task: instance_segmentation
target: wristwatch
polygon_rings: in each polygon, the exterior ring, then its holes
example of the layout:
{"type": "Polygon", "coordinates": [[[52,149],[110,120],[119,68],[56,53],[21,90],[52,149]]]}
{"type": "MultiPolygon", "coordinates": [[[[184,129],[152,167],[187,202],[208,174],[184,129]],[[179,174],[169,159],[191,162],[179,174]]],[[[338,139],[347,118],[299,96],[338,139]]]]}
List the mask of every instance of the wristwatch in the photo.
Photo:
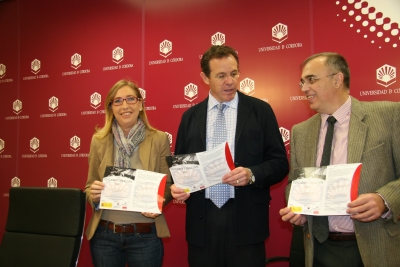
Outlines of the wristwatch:
{"type": "Polygon", "coordinates": [[[250,178],[248,184],[250,185],[254,183],[255,181],[255,177],[251,170],[251,169],[248,168],[248,169],[250,173],[250,178]]]}

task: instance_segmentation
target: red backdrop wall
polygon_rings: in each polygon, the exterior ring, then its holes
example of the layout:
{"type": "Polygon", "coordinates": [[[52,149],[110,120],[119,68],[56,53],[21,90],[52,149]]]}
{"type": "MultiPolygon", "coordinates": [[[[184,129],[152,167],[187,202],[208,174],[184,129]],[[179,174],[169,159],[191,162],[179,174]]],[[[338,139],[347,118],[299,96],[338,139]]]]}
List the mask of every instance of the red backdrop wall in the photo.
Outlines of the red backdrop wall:
{"type": "MultiPolygon", "coordinates": [[[[298,86],[301,62],[311,54],[326,51],[339,52],[347,58],[351,69],[351,95],[363,101],[385,100],[400,101],[400,88],[395,71],[400,67],[399,44],[400,4],[396,1],[328,0],[324,1],[302,0],[172,0],[168,1],[144,0],[86,1],[6,0],[0,2],[0,146],[0,239],[4,232],[8,208],[8,191],[11,186],[50,186],[84,188],[87,176],[87,158],[91,138],[95,125],[104,125],[104,100],[109,89],[117,80],[128,77],[136,81],[146,94],[146,110],[152,125],[170,134],[172,152],[175,145],[175,137],[182,112],[206,98],[208,89],[199,76],[201,55],[212,44],[226,44],[236,48],[240,59],[240,87],[242,91],[269,102],[275,111],[289,156],[289,135],[291,127],[313,115],[298,86]]],[[[165,250],[164,266],[187,266],[187,248],[184,231],[185,204],[171,203],[164,209],[172,236],[164,240],[165,250]]],[[[286,180],[272,188],[271,217],[271,235],[266,242],[267,256],[288,255],[291,235],[291,226],[281,221],[277,211],[285,205],[283,192],[286,180]]],[[[78,266],[91,266],[88,240],[84,239],[78,266]]]]}

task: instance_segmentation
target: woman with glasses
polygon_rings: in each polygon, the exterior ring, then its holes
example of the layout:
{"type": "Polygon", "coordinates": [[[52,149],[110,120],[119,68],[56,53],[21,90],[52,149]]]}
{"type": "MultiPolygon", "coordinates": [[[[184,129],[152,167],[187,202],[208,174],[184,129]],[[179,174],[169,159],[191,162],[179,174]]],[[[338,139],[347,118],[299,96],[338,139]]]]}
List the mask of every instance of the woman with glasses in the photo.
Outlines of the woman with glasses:
{"type": "Polygon", "coordinates": [[[164,205],[168,203],[171,199],[170,187],[171,183],[170,173],[165,158],[170,155],[170,144],[166,134],[151,127],[147,119],[142,96],[136,84],[127,80],[120,80],[110,89],[105,102],[105,125],[101,128],[97,128],[91,142],[89,157],[89,166],[88,177],[85,188],[87,199],[93,209],[93,213],[86,231],[86,235],[89,240],[93,263],[95,267],[112,267],[139,266],[161,266],[163,257],[163,244],[161,238],[171,236],[165,219],[163,215],[146,212],[136,212],[99,209],[100,194],[104,187],[102,181],[106,166],[113,166],[145,170],[168,174],[164,198],[164,205]]]}

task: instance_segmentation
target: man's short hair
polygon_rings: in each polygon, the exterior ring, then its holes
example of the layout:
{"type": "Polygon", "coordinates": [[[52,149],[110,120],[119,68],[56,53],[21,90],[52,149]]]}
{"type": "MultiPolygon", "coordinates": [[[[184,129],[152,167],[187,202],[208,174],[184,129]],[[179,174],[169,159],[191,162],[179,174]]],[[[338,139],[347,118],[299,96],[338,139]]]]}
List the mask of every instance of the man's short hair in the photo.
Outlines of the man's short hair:
{"type": "Polygon", "coordinates": [[[344,77],[343,81],[346,88],[349,89],[350,87],[350,72],[347,61],[346,60],[343,56],[337,53],[331,52],[324,52],[316,54],[315,54],[306,59],[301,65],[301,71],[307,63],[316,58],[320,57],[324,57],[326,58],[325,65],[329,67],[334,71],[343,73],[344,77]]]}
{"type": "Polygon", "coordinates": [[[239,60],[236,51],[231,47],[223,45],[219,46],[215,45],[213,45],[204,53],[202,57],[200,62],[202,71],[207,77],[210,77],[210,71],[211,73],[209,62],[212,59],[216,58],[220,59],[221,58],[228,57],[231,55],[234,57],[237,62],[238,68],[239,70],[239,60]]]}

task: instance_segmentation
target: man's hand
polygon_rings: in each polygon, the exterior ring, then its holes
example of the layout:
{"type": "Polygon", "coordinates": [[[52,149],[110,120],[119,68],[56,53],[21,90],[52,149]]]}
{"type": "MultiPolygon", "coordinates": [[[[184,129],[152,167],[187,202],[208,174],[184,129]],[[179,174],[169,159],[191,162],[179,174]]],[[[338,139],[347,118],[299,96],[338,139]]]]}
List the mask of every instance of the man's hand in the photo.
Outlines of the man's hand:
{"type": "Polygon", "coordinates": [[[190,194],[185,192],[182,188],[178,188],[174,183],[170,188],[171,189],[171,193],[174,199],[178,200],[179,201],[184,201],[190,197],[190,194]]]}
{"type": "Polygon", "coordinates": [[[369,193],[365,194],[359,195],[357,199],[349,203],[346,212],[351,215],[350,218],[363,222],[370,222],[379,219],[381,215],[388,211],[381,196],[375,193],[369,193]]]}
{"type": "Polygon", "coordinates": [[[287,221],[294,225],[301,226],[302,226],[307,222],[307,218],[306,216],[301,214],[297,214],[293,213],[289,207],[287,207],[280,210],[279,213],[282,217],[282,221],[287,221]]]}
{"type": "Polygon", "coordinates": [[[231,184],[229,185],[236,186],[244,186],[248,184],[250,179],[250,174],[249,169],[242,167],[238,167],[226,174],[222,177],[222,183],[231,184]]]}

